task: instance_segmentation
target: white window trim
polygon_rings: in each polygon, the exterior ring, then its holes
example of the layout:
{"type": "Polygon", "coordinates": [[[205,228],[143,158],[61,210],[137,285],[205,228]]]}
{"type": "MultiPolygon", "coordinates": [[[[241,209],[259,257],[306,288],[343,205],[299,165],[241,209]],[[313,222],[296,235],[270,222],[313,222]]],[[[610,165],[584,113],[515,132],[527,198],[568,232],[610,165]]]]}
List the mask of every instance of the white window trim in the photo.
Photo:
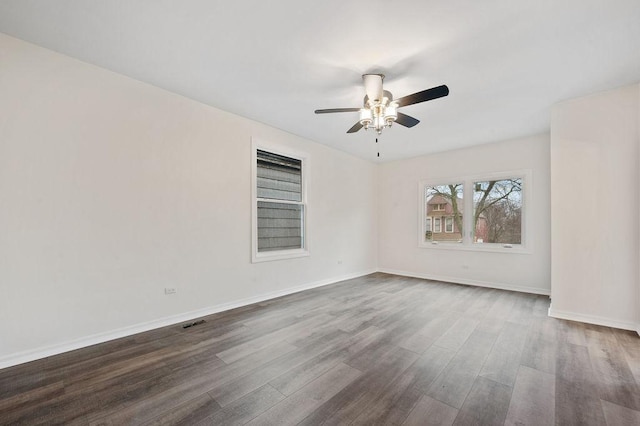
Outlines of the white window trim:
{"type": "Polygon", "coordinates": [[[488,173],[462,177],[458,176],[434,180],[421,180],[418,186],[419,224],[418,247],[423,248],[441,250],[453,250],[523,254],[532,254],[533,250],[532,242],[529,236],[532,235],[532,221],[529,215],[533,205],[533,174],[530,168],[510,171],[488,173]],[[510,178],[522,178],[523,184],[522,199],[523,203],[522,218],[523,223],[522,232],[522,244],[473,243],[473,182],[506,179],[510,178]],[[463,184],[463,227],[464,231],[462,240],[460,244],[439,243],[435,241],[426,240],[425,222],[422,218],[426,217],[426,211],[427,207],[424,195],[427,187],[450,184],[454,182],[463,184]]]}
{"type": "Polygon", "coordinates": [[[251,186],[252,226],[251,233],[252,239],[251,250],[251,262],[254,263],[289,259],[310,256],[309,231],[309,212],[308,193],[310,162],[310,155],[307,153],[291,149],[282,145],[276,144],[252,137],[251,150],[251,186]],[[304,247],[299,249],[273,251],[258,253],[257,212],[257,201],[265,201],[283,203],[287,203],[286,200],[259,199],[257,196],[257,150],[261,150],[301,160],[302,164],[301,176],[302,180],[302,203],[292,203],[304,205],[303,212],[303,241],[304,247]]]}
{"type": "Polygon", "coordinates": [[[426,233],[427,232],[432,232],[433,226],[433,218],[430,216],[426,217],[425,218],[425,235],[426,233]],[[427,227],[426,223],[428,220],[429,224],[427,227]]]}
{"type": "Polygon", "coordinates": [[[442,217],[438,216],[440,217],[433,217],[433,233],[442,233],[442,217]],[[435,226],[436,221],[437,220],[438,225],[436,231],[436,224],[435,226]]]}

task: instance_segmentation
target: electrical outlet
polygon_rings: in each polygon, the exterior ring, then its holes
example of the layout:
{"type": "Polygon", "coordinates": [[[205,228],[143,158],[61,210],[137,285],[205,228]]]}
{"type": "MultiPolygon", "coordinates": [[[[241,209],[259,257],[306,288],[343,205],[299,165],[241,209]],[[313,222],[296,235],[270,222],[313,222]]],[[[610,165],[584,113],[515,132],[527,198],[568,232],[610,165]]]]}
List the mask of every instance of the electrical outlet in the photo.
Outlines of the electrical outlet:
{"type": "Polygon", "coordinates": [[[176,292],[176,288],[166,288],[164,289],[165,295],[175,294],[176,292]]]}

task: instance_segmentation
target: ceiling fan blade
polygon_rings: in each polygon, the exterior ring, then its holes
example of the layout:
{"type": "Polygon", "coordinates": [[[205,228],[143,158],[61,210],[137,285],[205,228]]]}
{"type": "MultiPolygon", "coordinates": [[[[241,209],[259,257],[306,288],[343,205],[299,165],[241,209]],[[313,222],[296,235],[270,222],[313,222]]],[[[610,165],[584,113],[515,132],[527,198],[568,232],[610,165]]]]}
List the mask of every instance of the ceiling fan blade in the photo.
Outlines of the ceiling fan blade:
{"type": "Polygon", "coordinates": [[[360,111],[360,108],[334,108],[332,109],[321,109],[315,110],[316,115],[317,114],[334,113],[349,112],[356,112],[360,111]]]}
{"type": "Polygon", "coordinates": [[[409,128],[413,127],[419,123],[420,121],[417,119],[408,115],[404,114],[400,112],[397,112],[397,118],[395,122],[405,127],[409,128]]]}
{"type": "Polygon", "coordinates": [[[431,100],[446,96],[449,94],[449,88],[445,85],[438,86],[428,89],[409,95],[403,97],[395,100],[399,107],[407,106],[431,100]]]}
{"type": "Polygon", "coordinates": [[[363,126],[360,122],[358,122],[352,126],[347,132],[348,133],[354,133],[360,130],[363,126]]]}

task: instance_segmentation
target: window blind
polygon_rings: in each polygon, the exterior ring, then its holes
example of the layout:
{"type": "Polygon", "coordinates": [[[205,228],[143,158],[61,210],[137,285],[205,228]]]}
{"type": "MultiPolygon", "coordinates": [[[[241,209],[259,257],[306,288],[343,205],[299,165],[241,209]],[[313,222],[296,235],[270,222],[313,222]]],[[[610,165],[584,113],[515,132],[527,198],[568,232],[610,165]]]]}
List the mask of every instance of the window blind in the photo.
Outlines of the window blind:
{"type": "Polygon", "coordinates": [[[297,249],[304,247],[303,233],[304,207],[302,193],[302,161],[257,149],[257,204],[258,252],[297,249]]]}

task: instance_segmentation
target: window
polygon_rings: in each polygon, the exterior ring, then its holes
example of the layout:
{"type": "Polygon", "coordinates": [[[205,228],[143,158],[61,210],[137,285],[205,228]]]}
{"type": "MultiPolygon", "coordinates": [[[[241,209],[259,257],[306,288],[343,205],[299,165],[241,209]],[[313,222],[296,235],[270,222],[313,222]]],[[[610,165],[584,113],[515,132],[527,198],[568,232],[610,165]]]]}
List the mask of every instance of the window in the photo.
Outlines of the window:
{"type": "Polygon", "coordinates": [[[446,243],[453,243],[462,241],[462,219],[463,193],[464,185],[461,183],[425,186],[422,191],[424,199],[420,202],[426,205],[426,218],[433,221],[433,229],[430,237],[425,233],[426,238],[423,240],[436,244],[441,242],[446,243]]]}
{"type": "Polygon", "coordinates": [[[530,224],[526,220],[526,209],[531,200],[531,191],[528,184],[531,180],[531,170],[523,170],[515,172],[493,173],[487,175],[452,179],[447,183],[434,185],[424,181],[420,183],[421,226],[429,225],[429,228],[421,229],[419,243],[421,247],[455,248],[469,250],[529,252],[530,248],[527,244],[526,238],[530,224]],[[459,244],[441,244],[454,242],[459,244]]]}
{"type": "Polygon", "coordinates": [[[441,219],[440,217],[436,217],[435,219],[434,217],[434,233],[440,233],[441,231],[441,219]]]}
{"type": "Polygon", "coordinates": [[[522,243],[522,178],[506,179],[474,182],[474,243],[518,244],[522,243]]]}
{"type": "Polygon", "coordinates": [[[273,149],[265,148],[254,142],[253,181],[254,196],[253,221],[253,246],[252,261],[276,260],[308,255],[306,240],[306,213],[305,174],[307,166],[307,161],[304,156],[274,151],[273,149]]]}
{"type": "Polygon", "coordinates": [[[445,220],[445,233],[453,233],[453,217],[446,217],[445,220]]]}

